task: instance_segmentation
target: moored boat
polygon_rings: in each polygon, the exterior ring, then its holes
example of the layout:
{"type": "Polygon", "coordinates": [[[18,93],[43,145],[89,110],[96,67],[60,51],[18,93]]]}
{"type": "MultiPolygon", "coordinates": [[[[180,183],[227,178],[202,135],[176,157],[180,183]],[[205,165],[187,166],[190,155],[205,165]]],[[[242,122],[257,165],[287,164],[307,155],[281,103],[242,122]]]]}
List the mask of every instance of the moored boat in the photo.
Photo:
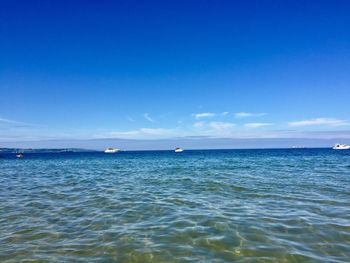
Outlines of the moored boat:
{"type": "Polygon", "coordinates": [[[175,151],[176,153],[180,153],[184,151],[182,148],[176,148],[175,151]]]}
{"type": "Polygon", "coordinates": [[[120,149],[114,148],[108,148],[103,152],[108,153],[116,153],[122,151],[120,149]]]}
{"type": "Polygon", "coordinates": [[[334,145],[333,149],[338,150],[346,150],[350,149],[350,145],[342,144],[335,144],[335,147],[334,145]]]}
{"type": "Polygon", "coordinates": [[[18,158],[24,158],[24,154],[22,153],[17,153],[16,156],[18,158]]]}

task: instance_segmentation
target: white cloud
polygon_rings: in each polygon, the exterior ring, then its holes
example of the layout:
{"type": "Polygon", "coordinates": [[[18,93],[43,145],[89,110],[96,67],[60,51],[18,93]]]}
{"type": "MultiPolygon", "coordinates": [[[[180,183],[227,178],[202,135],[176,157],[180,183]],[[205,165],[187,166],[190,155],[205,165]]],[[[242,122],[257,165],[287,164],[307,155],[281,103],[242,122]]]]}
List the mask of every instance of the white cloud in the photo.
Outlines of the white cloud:
{"type": "Polygon", "coordinates": [[[135,121],[132,117],[128,116],[127,115],[127,120],[131,122],[135,122],[135,121]]]}
{"type": "Polygon", "coordinates": [[[199,121],[201,122],[196,122],[192,125],[196,128],[201,128],[205,126],[205,122],[199,121]]]}
{"type": "Polygon", "coordinates": [[[235,113],[235,117],[238,118],[253,117],[258,117],[263,116],[268,114],[264,113],[257,113],[241,112],[237,112],[239,113],[235,113]]]}
{"type": "Polygon", "coordinates": [[[156,122],[153,120],[154,119],[150,117],[149,113],[144,113],[144,118],[150,122],[156,122]]]}
{"type": "Polygon", "coordinates": [[[234,123],[226,122],[212,122],[208,125],[212,128],[216,130],[225,130],[232,129],[235,125],[234,123]]]}
{"type": "Polygon", "coordinates": [[[289,122],[288,125],[292,127],[313,126],[343,126],[350,125],[350,122],[346,120],[342,120],[331,118],[315,118],[313,119],[306,120],[291,122],[289,122]]]}
{"type": "Polygon", "coordinates": [[[141,128],[139,131],[144,134],[147,135],[167,135],[174,132],[172,131],[174,130],[169,129],[159,128],[141,128]]]}
{"type": "Polygon", "coordinates": [[[193,130],[194,134],[190,134],[188,135],[207,136],[217,136],[224,135],[226,136],[230,134],[235,126],[237,126],[233,123],[229,122],[215,122],[217,121],[209,122],[200,121],[194,123],[193,126],[195,129],[193,130]]]}
{"type": "Polygon", "coordinates": [[[247,123],[243,125],[245,126],[244,127],[252,129],[257,128],[263,127],[270,126],[273,124],[271,123],[247,123]]]}
{"type": "Polygon", "coordinates": [[[94,137],[101,138],[127,138],[131,139],[146,138],[155,138],[164,137],[175,136],[177,135],[177,131],[173,129],[155,128],[139,128],[141,129],[126,131],[117,131],[101,134],[94,137]]]}
{"type": "Polygon", "coordinates": [[[196,119],[207,118],[213,117],[217,114],[209,112],[204,112],[206,113],[202,113],[192,114],[192,117],[193,115],[196,119]]]}
{"type": "Polygon", "coordinates": [[[7,119],[3,118],[0,117],[0,122],[5,123],[17,123],[17,122],[7,119]]]}
{"type": "Polygon", "coordinates": [[[221,116],[225,116],[229,114],[229,112],[225,111],[227,112],[223,112],[222,111],[221,116]]]}
{"type": "Polygon", "coordinates": [[[26,125],[30,126],[33,125],[28,123],[12,120],[0,117],[0,125],[1,123],[5,124],[20,125],[26,125]]]}

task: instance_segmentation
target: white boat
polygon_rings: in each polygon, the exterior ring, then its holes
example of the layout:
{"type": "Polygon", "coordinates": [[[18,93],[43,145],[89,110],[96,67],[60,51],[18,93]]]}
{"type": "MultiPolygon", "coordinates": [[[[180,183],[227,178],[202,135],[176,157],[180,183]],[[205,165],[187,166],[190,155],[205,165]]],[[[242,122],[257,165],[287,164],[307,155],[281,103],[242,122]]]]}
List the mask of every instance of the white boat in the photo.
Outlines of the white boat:
{"type": "Polygon", "coordinates": [[[22,153],[17,153],[16,156],[18,158],[24,158],[24,154],[22,153]]]}
{"type": "Polygon", "coordinates": [[[108,153],[116,153],[122,151],[120,149],[112,148],[108,148],[103,152],[108,153]]]}
{"type": "Polygon", "coordinates": [[[180,153],[184,151],[182,148],[176,148],[175,151],[176,153],[180,153]]]}
{"type": "Polygon", "coordinates": [[[333,148],[333,149],[338,150],[346,150],[350,149],[350,145],[342,144],[336,144],[333,148]]]}

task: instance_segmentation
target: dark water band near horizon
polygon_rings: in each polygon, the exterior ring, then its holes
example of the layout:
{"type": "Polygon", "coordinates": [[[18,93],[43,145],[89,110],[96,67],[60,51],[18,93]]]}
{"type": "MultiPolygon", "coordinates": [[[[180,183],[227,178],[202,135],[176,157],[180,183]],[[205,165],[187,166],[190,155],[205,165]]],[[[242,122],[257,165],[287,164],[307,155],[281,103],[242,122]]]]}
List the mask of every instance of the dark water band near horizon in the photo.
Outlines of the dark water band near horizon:
{"type": "Polygon", "coordinates": [[[0,161],[0,262],[251,262],[349,262],[350,256],[350,151],[337,151],[330,149],[277,149],[273,150],[236,150],[186,151],[180,154],[168,151],[124,152],[109,155],[101,153],[62,153],[26,154],[24,159],[17,159],[9,154],[4,154],[0,161]]]}

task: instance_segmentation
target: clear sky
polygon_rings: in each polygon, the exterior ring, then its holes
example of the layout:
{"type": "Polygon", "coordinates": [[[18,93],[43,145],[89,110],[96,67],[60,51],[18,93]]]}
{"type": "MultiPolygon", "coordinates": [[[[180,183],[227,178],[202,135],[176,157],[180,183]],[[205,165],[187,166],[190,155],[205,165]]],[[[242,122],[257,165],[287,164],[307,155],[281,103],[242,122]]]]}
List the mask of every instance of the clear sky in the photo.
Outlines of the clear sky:
{"type": "Polygon", "coordinates": [[[26,1],[4,1],[0,5],[0,142],[33,140],[60,139],[125,138],[132,139],[157,139],[192,136],[204,136],[224,138],[325,138],[350,137],[350,1],[225,1],[202,1],[198,0],[174,1],[26,1]]]}

